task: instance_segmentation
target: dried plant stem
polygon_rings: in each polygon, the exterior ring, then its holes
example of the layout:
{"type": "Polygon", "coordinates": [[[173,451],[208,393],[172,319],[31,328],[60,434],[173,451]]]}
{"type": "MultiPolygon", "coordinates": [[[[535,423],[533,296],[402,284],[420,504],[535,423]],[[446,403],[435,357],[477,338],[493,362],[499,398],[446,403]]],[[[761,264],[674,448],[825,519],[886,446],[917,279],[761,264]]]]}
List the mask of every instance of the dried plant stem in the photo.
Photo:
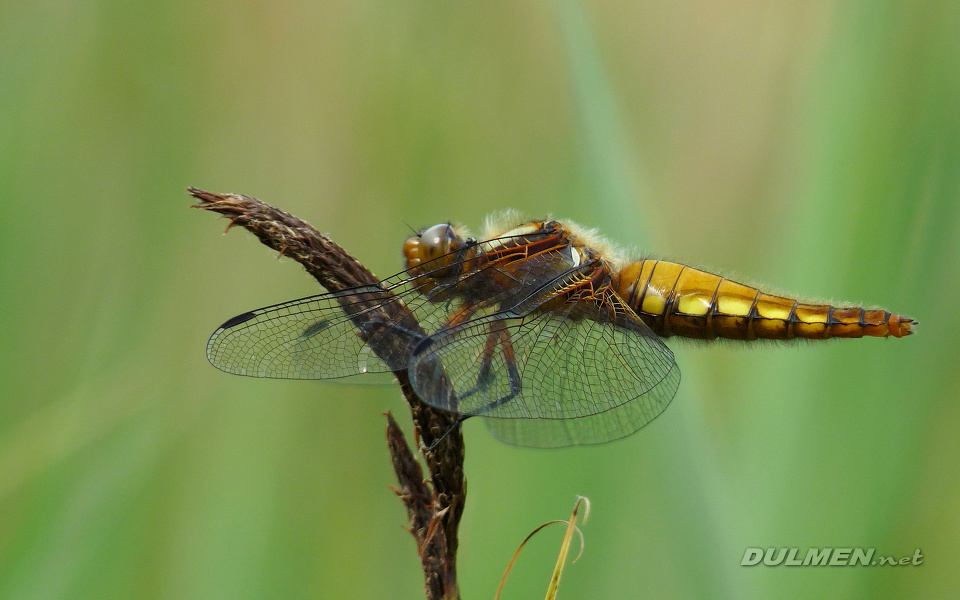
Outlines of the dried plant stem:
{"type": "MultiPolygon", "coordinates": [[[[431,407],[420,400],[410,386],[406,370],[395,373],[403,395],[410,407],[415,429],[430,477],[429,482],[424,480],[422,469],[392,415],[387,414],[387,442],[399,483],[398,494],[406,506],[424,573],[427,600],[454,600],[460,597],[456,577],[457,532],[465,501],[466,485],[463,469],[464,445],[461,430],[457,427],[434,449],[434,442],[456,425],[456,415],[431,407]]],[[[372,273],[335,243],[305,222],[290,214],[251,197],[235,194],[217,194],[190,187],[187,191],[199,201],[194,207],[216,212],[230,219],[228,230],[235,225],[244,227],[270,248],[297,261],[328,291],[338,291],[365,285],[377,285],[379,281],[372,273]]],[[[402,314],[409,331],[417,332],[420,328],[414,317],[401,302],[383,307],[384,313],[358,306],[347,312],[360,331],[376,330],[371,325],[391,314],[402,314]]],[[[371,340],[371,349],[379,355],[387,355],[393,347],[407,343],[403,340],[380,335],[371,340]]]]}

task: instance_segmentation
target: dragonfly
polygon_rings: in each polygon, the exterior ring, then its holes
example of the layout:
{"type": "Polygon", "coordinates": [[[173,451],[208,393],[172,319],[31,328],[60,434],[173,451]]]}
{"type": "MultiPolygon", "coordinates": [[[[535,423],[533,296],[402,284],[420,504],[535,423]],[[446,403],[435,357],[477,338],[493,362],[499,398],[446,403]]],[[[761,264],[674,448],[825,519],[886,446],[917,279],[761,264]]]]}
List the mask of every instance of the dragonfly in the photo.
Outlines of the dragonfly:
{"type": "Polygon", "coordinates": [[[675,396],[680,382],[680,369],[664,340],[673,336],[703,340],[779,340],[909,336],[916,321],[882,309],[803,302],[679,263],[647,258],[632,261],[594,232],[567,221],[545,219],[521,223],[491,219],[478,240],[461,228],[445,222],[418,232],[403,244],[406,269],[373,285],[315,295],[243,313],[225,322],[211,335],[206,350],[209,361],[224,372],[260,378],[320,380],[405,371],[415,392],[424,402],[466,418],[480,415],[495,438],[517,446],[550,447],[605,443],[632,434],[659,416],[675,396]],[[358,315],[371,317],[358,329],[358,315]]]}

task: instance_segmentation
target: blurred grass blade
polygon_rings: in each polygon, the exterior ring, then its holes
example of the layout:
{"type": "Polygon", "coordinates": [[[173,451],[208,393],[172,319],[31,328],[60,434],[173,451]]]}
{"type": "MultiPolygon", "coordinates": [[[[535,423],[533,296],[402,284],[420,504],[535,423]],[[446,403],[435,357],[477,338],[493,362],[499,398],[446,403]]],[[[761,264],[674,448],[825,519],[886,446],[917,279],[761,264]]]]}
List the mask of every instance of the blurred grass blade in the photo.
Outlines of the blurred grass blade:
{"type": "Polygon", "coordinates": [[[583,551],[584,542],[582,531],[576,527],[575,522],[580,505],[584,504],[586,508],[583,520],[584,524],[589,514],[590,503],[588,497],[578,496],[569,521],[559,520],[554,520],[543,523],[528,534],[520,544],[513,555],[505,570],[495,596],[495,600],[499,599],[507,578],[520,553],[528,541],[540,531],[550,525],[557,524],[568,524],[561,548],[560,554],[551,579],[546,598],[550,600],[555,598],[561,572],[567,555],[572,534],[575,529],[580,539],[580,551],[574,561],[578,560],[583,551]]]}
{"type": "MultiPolygon", "coordinates": [[[[546,595],[545,600],[555,600],[561,576],[568,552],[574,529],[577,529],[575,523],[581,505],[585,506],[584,515],[582,521],[584,524],[589,516],[590,508],[590,504],[589,499],[583,496],[578,496],[570,517],[558,557],[546,595]]],[[[582,554],[583,546],[582,533],[581,535],[581,552],[575,560],[579,559],[580,554],[582,554]]]]}
{"type": "Polygon", "coordinates": [[[617,107],[616,93],[603,62],[600,47],[590,21],[590,15],[580,0],[564,0],[553,5],[569,59],[569,74],[581,135],[580,144],[582,165],[586,168],[592,189],[587,192],[603,200],[592,205],[590,210],[598,223],[604,223],[607,234],[616,239],[650,239],[637,208],[650,197],[639,157],[625,133],[628,129],[617,107]]]}

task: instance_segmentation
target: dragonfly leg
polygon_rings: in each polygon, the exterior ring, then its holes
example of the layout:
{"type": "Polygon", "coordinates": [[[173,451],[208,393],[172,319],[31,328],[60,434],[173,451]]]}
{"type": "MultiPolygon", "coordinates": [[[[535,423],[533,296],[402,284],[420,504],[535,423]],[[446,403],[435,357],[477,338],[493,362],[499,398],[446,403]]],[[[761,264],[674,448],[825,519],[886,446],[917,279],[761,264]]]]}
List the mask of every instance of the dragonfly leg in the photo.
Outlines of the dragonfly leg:
{"type": "Polygon", "coordinates": [[[491,367],[496,348],[496,344],[499,338],[498,332],[494,330],[488,334],[481,356],[481,365],[476,385],[460,394],[461,400],[466,398],[481,390],[485,389],[491,382],[491,367]]]}
{"type": "Polygon", "coordinates": [[[424,448],[424,452],[433,452],[447,436],[458,429],[464,421],[472,415],[459,415],[454,424],[449,427],[442,435],[429,446],[424,448]]]}
{"type": "MultiPolygon", "coordinates": [[[[520,376],[517,366],[515,353],[508,330],[501,326],[491,332],[491,337],[499,340],[501,349],[507,369],[510,390],[507,395],[490,402],[479,409],[470,414],[481,415],[497,408],[519,395],[522,389],[520,376]]],[[[489,377],[489,360],[484,366],[486,370],[486,377],[489,377]]],[[[480,378],[485,377],[484,368],[481,368],[480,378]]],[[[486,381],[485,385],[490,383],[486,381]]]]}
{"type": "Polygon", "coordinates": [[[362,338],[367,342],[376,337],[390,335],[402,334],[411,340],[411,345],[415,346],[422,341],[427,338],[426,334],[408,328],[399,323],[391,322],[369,322],[363,324],[360,328],[362,338]]]}

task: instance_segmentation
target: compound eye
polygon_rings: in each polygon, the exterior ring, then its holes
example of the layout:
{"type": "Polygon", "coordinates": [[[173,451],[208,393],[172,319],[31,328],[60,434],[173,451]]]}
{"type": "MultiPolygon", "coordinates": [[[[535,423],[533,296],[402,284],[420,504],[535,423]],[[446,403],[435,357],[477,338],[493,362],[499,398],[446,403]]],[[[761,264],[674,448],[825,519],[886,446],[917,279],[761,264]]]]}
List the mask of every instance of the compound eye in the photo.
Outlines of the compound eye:
{"type": "Polygon", "coordinates": [[[447,256],[449,260],[441,260],[437,266],[444,266],[452,261],[454,257],[450,254],[462,248],[462,242],[449,224],[440,224],[429,228],[421,235],[418,247],[421,263],[447,256]]]}

